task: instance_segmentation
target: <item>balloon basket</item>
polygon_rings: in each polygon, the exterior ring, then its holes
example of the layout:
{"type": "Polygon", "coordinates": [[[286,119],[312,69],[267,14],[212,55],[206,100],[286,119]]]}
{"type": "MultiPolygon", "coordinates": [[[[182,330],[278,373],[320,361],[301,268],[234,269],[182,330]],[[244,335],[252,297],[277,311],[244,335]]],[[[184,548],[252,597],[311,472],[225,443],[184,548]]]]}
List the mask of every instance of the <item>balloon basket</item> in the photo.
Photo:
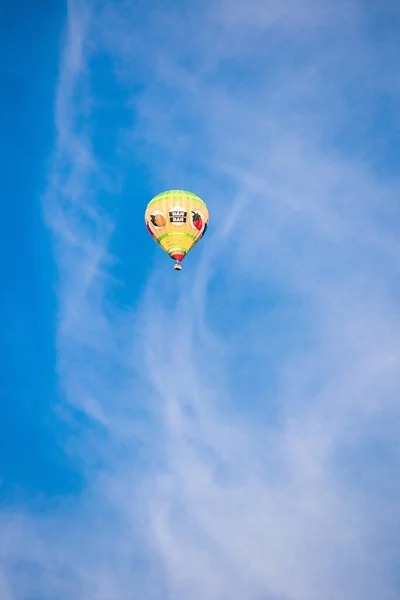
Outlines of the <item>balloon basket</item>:
{"type": "Polygon", "coordinates": [[[182,269],[182,267],[178,262],[174,264],[174,269],[177,271],[181,271],[182,269]]]}

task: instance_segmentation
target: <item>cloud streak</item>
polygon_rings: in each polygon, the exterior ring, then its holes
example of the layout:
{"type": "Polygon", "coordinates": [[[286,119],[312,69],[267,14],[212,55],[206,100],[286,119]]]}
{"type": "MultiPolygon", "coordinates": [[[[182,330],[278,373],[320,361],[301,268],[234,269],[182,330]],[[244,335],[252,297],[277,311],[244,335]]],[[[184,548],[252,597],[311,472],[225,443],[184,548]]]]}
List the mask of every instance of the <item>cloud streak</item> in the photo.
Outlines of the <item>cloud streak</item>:
{"type": "MultiPolygon", "coordinates": [[[[44,520],[27,517],[4,528],[3,561],[27,561],[43,574],[39,577],[7,567],[4,573],[4,599],[24,600],[30,586],[45,597],[106,600],[139,598],[183,600],[316,600],[395,599],[398,595],[398,474],[400,321],[396,310],[399,245],[396,224],[399,181],[379,174],[369,118],[373,112],[375,96],[388,94],[389,63],[382,73],[377,67],[388,47],[378,48],[368,33],[368,12],[358,3],[270,3],[193,5],[193,10],[141,8],[138,14],[130,3],[99,5],[71,3],[56,109],[58,142],[46,206],[60,272],[58,348],[60,380],[67,402],[88,416],[88,428],[69,448],[82,462],[89,486],[76,505],[63,507],[44,520]],[[91,125],[97,104],[91,90],[94,58],[105,53],[112,57],[117,86],[124,88],[135,111],[135,130],[123,130],[109,156],[122,152],[136,154],[152,169],[154,190],[184,185],[207,199],[211,215],[209,232],[177,280],[160,255],[141,295],[143,299],[134,312],[117,309],[108,299],[116,284],[111,249],[115,229],[105,186],[109,185],[107,167],[96,152],[91,125]],[[352,102],[364,95],[362,132],[351,118],[352,102]],[[345,140],[348,127],[360,142],[345,140]]],[[[142,219],[143,202],[132,207],[133,219],[142,219]]]]}

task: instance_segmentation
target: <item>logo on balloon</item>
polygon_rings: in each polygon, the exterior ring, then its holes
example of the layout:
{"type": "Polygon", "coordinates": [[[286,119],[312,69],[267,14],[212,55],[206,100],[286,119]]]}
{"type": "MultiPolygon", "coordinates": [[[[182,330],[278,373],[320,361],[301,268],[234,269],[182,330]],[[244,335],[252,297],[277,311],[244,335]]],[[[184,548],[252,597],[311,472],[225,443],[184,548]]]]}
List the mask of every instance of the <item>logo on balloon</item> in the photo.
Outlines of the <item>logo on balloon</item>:
{"type": "Polygon", "coordinates": [[[169,217],[170,223],[176,226],[181,226],[186,223],[187,219],[187,212],[183,207],[179,206],[175,206],[170,209],[169,213],[169,217]]]}
{"type": "Polygon", "coordinates": [[[205,221],[204,216],[202,212],[198,210],[194,211],[192,209],[191,214],[191,224],[192,228],[198,231],[201,231],[205,224],[205,221]]]}
{"type": "Polygon", "coordinates": [[[155,210],[150,216],[151,223],[155,229],[162,229],[166,224],[166,219],[164,214],[159,210],[155,210]]]}

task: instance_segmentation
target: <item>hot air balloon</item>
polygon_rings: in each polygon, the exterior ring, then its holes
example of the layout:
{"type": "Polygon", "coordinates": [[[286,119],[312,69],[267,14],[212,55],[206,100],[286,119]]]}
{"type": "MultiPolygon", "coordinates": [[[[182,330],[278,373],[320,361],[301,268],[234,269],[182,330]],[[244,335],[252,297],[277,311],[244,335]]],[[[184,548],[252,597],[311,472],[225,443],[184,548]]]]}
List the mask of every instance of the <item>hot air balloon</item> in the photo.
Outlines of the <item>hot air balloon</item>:
{"type": "Polygon", "coordinates": [[[153,238],[170,257],[175,260],[174,269],[180,271],[182,267],[181,262],[187,254],[198,242],[203,236],[208,226],[209,216],[207,207],[203,200],[193,193],[182,190],[169,190],[159,194],[152,199],[147,206],[145,213],[145,222],[148,231],[153,238]]]}

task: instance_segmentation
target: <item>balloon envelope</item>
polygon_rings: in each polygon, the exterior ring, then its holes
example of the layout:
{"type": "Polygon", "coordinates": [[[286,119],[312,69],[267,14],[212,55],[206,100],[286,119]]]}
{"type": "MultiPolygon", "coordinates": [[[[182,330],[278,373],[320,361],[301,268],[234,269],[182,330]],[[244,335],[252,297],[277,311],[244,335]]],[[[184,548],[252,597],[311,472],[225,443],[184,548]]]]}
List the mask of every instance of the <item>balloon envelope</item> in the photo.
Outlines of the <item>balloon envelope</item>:
{"type": "Polygon", "coordinates": [[[190,192],[182,190],[170,190],[159,194],[152,199],[147,206],[145,213],[145,220],[147,229],[153,238],[170,257],[177,262],[173,267],[180,271],[182,261],[186,255],[203,236],[208,226],[209,214],[205,202],[198,196],[190,192]]]}

